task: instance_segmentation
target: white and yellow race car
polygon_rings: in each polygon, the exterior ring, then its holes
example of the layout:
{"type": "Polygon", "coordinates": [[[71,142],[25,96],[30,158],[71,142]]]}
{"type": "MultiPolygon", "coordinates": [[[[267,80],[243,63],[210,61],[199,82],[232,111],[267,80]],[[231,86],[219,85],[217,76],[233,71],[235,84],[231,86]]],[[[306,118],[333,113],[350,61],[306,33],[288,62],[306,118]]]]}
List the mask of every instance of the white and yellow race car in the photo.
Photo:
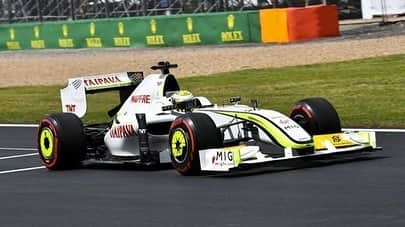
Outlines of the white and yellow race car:
{"type": "Polygon", "coordinates": [[[74,168],[87,163],[134,163],[152,166],[170,162],[178,172],[184,175],[193,175],[208,171],[221,172],[235,170],[245,166],[271,165],[276,162],[299,159],[314,159],[356,153],[367,153],[379,149],[376,145],[376,137],[374,132],[342,131],[339,118],[333,106],[324,98],[310,98],[299,101],[293,107],[289,116],[273,110],[257,108],[257,102],[253,100],[251,106],[241,105],[238,97],[231,98],[229,105],[214,105],[205,97],[193,96],[190,92],[180,89],[179,85],[169,69],[178,66],[167,62],[161,62],[151,68],[161,72],[144,77],[142,72],[130,72],[69,79],[68,86],[60,91],[63,113],[49,114],[39,124],[37,141],[40,157],[47,168],[53,170],[74,168]],[[108,123],[84,125],[81,119],[87,112],[86,95],[111,90],[118,90],[121,102],[116,107],[108,112],[112,119],[108,123]]]}

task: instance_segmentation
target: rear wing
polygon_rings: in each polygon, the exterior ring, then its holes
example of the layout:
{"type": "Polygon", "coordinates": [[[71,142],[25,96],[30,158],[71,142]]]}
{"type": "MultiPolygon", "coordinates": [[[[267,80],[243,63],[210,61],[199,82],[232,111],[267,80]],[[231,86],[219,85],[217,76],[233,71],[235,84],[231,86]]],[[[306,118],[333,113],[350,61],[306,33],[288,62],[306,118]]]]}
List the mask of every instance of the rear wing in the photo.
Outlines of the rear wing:
{"type": "Polygon", "coordinates": [[[91,94],[113,90],[117,90],[120,91],[120,96],[121,102],[125,101],[126,99],[137,86],[142,82],[143,78],[143,72],[124,72],[120,73],[116,73],[101,75],[74,78],[68,79],[68,86],[60,90],[62,110],[64,112],[70,112],[75,114],[80,118],[84,116],[87,110],[87,104],[86,95],[91,94]]]}

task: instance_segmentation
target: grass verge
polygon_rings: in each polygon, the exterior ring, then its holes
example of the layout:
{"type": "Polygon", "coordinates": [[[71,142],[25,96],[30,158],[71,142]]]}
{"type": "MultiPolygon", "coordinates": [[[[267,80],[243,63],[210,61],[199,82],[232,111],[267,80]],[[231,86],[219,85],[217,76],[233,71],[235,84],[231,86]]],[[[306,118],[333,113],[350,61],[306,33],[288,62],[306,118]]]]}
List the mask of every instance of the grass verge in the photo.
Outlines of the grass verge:
{"type": "MultiPolygon", "coordinates": [[[[242,102],[248,104],[251,99],[258,99],[260,108],[270,108],[287,114],[294,102],[307,97],[324,97],[331,101],[337,110],[345,127],[405,127],[405,55],[395,55],[390,56],[343,62],[279,68],[248,70],[216,74],[208,76],[184,78],[179,79],[180,86],[184,89],[190,90],[194,95],[207,96],[212,102],[220,104],[228,102],[230,96],[242,96],[242,102]]],[[[46,113],[60,112],[59,90],[63,86],[31,86],[29,87],[12,87],[0,88],[0,97],[2,101],[2,109],[0,116],[0,123],[37,123],[46,113]]],[[[118,95],[110,93],[92,95],[88,97],[88,111],[85,122],[99,122],[108,121],[107,110],[115,106],[118,101],[118,95]]]]}

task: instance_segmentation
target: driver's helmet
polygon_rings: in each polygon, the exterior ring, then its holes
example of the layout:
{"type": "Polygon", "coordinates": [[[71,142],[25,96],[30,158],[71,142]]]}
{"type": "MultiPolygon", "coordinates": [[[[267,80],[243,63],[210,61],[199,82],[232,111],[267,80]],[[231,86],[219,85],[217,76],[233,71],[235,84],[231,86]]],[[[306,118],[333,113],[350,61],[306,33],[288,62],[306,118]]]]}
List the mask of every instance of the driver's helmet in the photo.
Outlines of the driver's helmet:
{"type": "Polygon", "coordinates": [[[173,100],[177,103],[180,103],[190,101],[194,98],[193,97],[192,93],[186,90],[180,90],[175,92],[174,92],[171,96],[173,100]]]}

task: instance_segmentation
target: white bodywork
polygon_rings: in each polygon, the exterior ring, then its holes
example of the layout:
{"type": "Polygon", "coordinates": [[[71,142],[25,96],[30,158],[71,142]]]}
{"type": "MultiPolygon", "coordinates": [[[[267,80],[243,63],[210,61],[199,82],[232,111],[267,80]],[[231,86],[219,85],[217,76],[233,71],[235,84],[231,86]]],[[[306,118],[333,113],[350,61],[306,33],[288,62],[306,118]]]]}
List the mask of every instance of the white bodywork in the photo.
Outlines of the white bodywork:
{"type": "Polygon", "coordinates": [[[240,146],[219,148],[200,150],[199,154],[201,170],[206,171],[211,171],[226,172],[233,168],[237,168],[241,165],[252,165],[262,163],[269,163],[279,161],[298,159],[304,157],[316,157],[338,154],[344,154],[369,148],[376,149],[376,139],[375,132],[345,132],[343,133],[338,133],[340,137],[345,139],[346,146],[335,144],[327,138],[328,136],[332,137],[338,135],[338,134],[324,135],[318,141],[320,147],[315,146],[315,152],[310,154],[302,155],[293,155],[293,152],[291,148],[284,148],[284,157],[273,158],[269,155],[262,152],[258,146],[240,146]]]}
{"type": "Polygon", "coordinates": [[[109,74],[96,76],[84,77],[72,78],[68,80],[68,86],[65,88],[60,90],[62,110],[64,112],[72,112],[76,114],[80,118],[84,116],[87,110],[86,92],[110,88],[115,88],[128,86],[132,83],[127,73],[115,73],[109,74]]]}
{"type": "MultiPolygon", "coordinates": [[[[152,74],[142,80],[128,97],[114,117],[111,127],[104,137],[105,144],[112,156],[128,158],[135,158],[139,156],[138,125],[136,114],[142,113],[146,115],[146,125],[168,125],[185,112],[173,110],[164,110],[164,107],[173,105],[173,97],[165,94],[167,90],[166,83],[173,83],[173,79],[179,91],[177,83],[172,75],[152,74]]],[[[232,124],[224,131],[224,140],[233,139],[241,134],[240,124],[233,124],[247,120],[259,126],[258,135],[261,141],[268,143],[278,144],[285,148],[283,159],[293,158],[291,151],[295,148],[314,147],[313,138],[297,123],[285,115],[275,111],[259,109],[243,105],[228,105],[222,106],[212,105],[206,97],[194,97],[206,108],[195,109],[194,112],[202,112],[208,115],[218,127],[228,124],[232,124]]],[[[128,73],[118,73],[89,77],[74,78],[69,80],[68,86],[61,90],[62,112],[71,112],[80,117],[84,116],[87,110],[86,93],[99,90],[119,88],[134,85],[128,73]]],[[[227,171],[242,164],[252,164],[276,160],[261,152],[259,146],[238,146],[236,147],[220,148],[201,150],[199,154],[202,170],[221,171],[227,171]]],[[[352,137],[356,137],[357,133],[351,133],[350,137],[350,147],[337,149],[333,144],[328,144],[329,140],[325,138],[325,144],[320,147],[320,151],[310,155],[320,155],[324,153],[342,151],[342,152],[369,146],[375,147],[375,135],[371,133],[361,135],[362,142],[355,141],[352,137]]],[[[157,134],[149,133],[149,140],[150,150],[159,152],[161,163],[170,162],[168,132],[157,134]]]]}
{"type": "MultiPolygon", "coordinates": [[[[104,142],[112,156],[123,157],[135,157],[139,156],[139,145],[137,136],[138,128],[138,123],[136,117],[137,112],[146,114],[146,124],[171,123],[180,113],[174,113],[171,111],[163,111],[162,107],[172,105],[172,97],[166,97],[164,88],[169,76],[170,75],[152,74],[144,78],[124,103],[116,115],[114,120],[110,129],[105,135],[104,142]]],[[[90,91],[118,88],[132,85],[132,83],[127,73],[117,73],[111,74],[69,79],[68,86],[61,90],[62,111],[74,113],[80,118],[84,116],[87,110],[86,92],[90,91]]],[[[168,146],[168,134],[164,135],[151,135],[149,138],[150,149],[154,151],[160,151],[160,162],[170,162],[168,146]]],[[[203,105],[210,105],[209,100],[204,97],[197,97],[203,105]]]]}
{"type": "MultiPolygon", "coordinates": [[[[213,119],[217,126],[234,121],[239,117],[238,113],[242,114],[246,113],[259,116],[267,121],[271,121],[275,125],[274,130],[279,132],[283,131],[285,133],[291,138],[299,142],[307,142],[311,141],[311,136],[300,126],[294,121],[288,117],[283,114],[273,110],[255,109],[251,107],[244,105],[226,105],[224,106],[215,106],[215,108],[210,108],[198,110],[198,111],[203,112],[210,116],[212,120],[213,119]],[[229,115],[217,114],[219,113],[229,113],[229,115]]],[[[225,131],[225,139],[230,138],[230,133],[234,134],[238,132],[238,126],[233,126],[231,131],[225,131]]],[[[269,142],[273,142],[265,133],[263,129],[259,129],[260,138],[269,142]]]]}

